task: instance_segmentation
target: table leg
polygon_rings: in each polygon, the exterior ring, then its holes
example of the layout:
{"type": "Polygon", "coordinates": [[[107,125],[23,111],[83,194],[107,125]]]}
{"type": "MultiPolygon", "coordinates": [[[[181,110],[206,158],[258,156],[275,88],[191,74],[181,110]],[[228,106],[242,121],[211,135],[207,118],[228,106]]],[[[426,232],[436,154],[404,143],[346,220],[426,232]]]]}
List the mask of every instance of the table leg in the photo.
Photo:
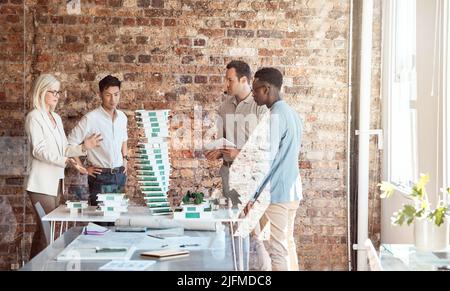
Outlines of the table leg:
{"type": "Polygon", "coordinates": [[[243,271],[244,269],[243,252],[243,240],[242,236],[238,236],[238,241],[239,259],[239,271],[243,271]]]}
{"type": "Polygon", "coordinates": [[[61,221],[60,226],[60,230],[59,237],[63,236],[62,235],[62,231],[64,226],[64,221],[61,221]]]}
{"type": "Polygon", "coordinates": [[[55,228],[55,221],[51,221],[50,224],[50,242],[52,243],[54,242],[55,228]]]}
{"type": "Polygon", "coordinates": [[[234,270],[236,271],[238,270],[237,265],[236,251],[234,238],[233,229],[233,223],[234,222],[230,221],[230,236],[232,244],[232,251],[234,266],[234,270]]]}

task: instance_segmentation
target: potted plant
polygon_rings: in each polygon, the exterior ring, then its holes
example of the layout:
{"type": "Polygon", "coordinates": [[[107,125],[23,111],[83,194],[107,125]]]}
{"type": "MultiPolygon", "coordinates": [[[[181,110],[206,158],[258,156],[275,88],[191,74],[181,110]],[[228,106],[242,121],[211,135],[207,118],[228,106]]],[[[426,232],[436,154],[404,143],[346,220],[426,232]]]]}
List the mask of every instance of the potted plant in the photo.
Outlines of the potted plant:
{"type": "MultiPolygon", "coordinates": [[[[448,204],[440,197],[435,208],[431,207],[426,189],[429,179],[429,175],[421,174],[418,182],[414,184],[410,191],[406,196],[412,203],[402,205],[401,209],[394,213],[391,219],[393,225],[398,225],[400,226],[405,224],[410,225],[414,223],[414,239],[416,248],[421,251],[434,251],[447,248],[449,237],[449,224],[446,218],[446,213],[448,209],[448,204]]],[[[382,182],[379,186],[382,193],[380,197],[384,199],[391,197],[397,188],[396,186],[388,182],[382,182]]],[[[448,195],[450,192],[450,188],[445,191],[448,195]]]]}

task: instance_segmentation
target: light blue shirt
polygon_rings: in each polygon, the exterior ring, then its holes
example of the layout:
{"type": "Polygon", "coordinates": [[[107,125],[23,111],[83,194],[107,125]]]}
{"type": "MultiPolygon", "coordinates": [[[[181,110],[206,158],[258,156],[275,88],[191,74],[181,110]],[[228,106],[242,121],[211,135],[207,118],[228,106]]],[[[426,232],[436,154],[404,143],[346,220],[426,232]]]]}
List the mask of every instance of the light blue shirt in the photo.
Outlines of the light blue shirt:
{"type": "Polygon", "coordinates": [[[268,135],[270,150],[270,166],[268,171],[255,193],[255,200],[264,189],[269,181],[270,187],[271,203],[285,203],[295,201],[300,201],[302,198],[302,189],[301,180],[299,172],[299,156],[301,147],[302,129],[303,124],[296,111],[284,101],[280,100],[274,104],[270,110],[270,134],[268,135]]]}

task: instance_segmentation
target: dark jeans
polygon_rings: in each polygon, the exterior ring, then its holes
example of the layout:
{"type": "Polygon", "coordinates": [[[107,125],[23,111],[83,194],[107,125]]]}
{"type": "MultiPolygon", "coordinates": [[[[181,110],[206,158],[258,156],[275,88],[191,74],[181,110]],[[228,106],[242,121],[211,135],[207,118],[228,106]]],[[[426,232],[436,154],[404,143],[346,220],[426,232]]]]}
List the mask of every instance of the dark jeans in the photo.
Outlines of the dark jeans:
{"type": "Polygon", "coordinates": [[[89,196],[89,204],[97,207],[97,194],[105,193],[110,191],[119,192],[123,193],[125,186],[127,177],[123,172],[124,168],[121,167],[120,171],[114,174],[108,173],[104,173],[96,175],[96,177],[88,176],[89,196]]]}

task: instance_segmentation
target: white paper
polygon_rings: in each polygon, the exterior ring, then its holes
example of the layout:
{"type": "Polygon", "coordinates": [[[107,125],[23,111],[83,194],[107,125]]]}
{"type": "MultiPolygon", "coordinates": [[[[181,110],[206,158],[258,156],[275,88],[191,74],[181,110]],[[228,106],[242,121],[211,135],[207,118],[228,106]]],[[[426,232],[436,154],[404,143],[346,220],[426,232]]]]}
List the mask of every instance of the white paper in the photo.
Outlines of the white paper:
{"type": "Polygon", "coordinates": [[[207,150],[216,150],[228,148],[236,148],[236,145],[230,141],[224,138],[220,138],[222,139],[215,140],[204,146],[204,149],[207,150]]]}
{"type": "Polygon", "coordinates": [[[134,260],[136,261],[112,261],[100,267],[99,270],[118,271],[144,271],[147,269],[157,261],[144,260],[142,261],[138,261],[134,260]]]}
{"type": "Polygon", "coordinates": [[[93,232],[94,233],[104,233],[109,231],[109,229],[93,223],[89,222],[89,223],[86,227],[86,232],[89,233],[93,232]]]}

